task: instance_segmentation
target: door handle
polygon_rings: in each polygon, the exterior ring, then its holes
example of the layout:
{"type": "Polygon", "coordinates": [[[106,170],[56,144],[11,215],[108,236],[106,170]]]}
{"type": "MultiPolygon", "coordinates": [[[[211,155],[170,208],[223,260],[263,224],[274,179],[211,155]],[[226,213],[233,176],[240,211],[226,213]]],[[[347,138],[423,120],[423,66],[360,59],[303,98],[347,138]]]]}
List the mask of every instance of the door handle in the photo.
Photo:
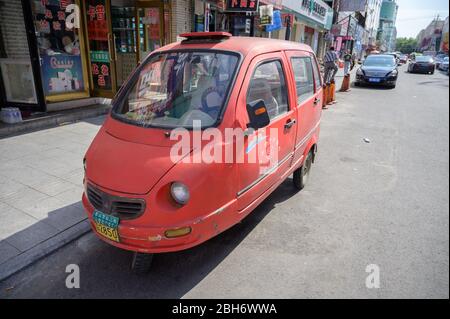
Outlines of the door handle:
{"type": "Polygon", "coordinates": [[[321,99],[316,97],[314,101],[314,106],[317,106],[321,101],[321,99]]]}
{"type": "Polygon", "coordinates": [[[296,123],[296,120],[294,119],[289,119],[284,126],[286,128],[284,129],[289,129],[293,127],[296,123]]]}

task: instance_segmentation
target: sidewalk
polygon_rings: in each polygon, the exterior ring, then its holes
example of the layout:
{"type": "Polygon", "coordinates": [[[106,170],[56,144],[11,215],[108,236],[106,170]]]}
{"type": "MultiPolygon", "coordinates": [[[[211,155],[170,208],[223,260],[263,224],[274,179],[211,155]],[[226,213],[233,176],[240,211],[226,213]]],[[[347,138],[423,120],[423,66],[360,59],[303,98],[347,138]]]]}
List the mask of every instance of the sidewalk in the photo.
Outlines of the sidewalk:
{"type": "Polygon", "coordinates": [[[82,160],[86,150],[103,122],[104,115],[75,123],[12,137],[0,139],[0,281],[19,270],[90,230],[81,204],[83,171],[82,160]]]}
{"type": "Polygon", "coordinates": [[[94,105],[85,106],[63,111],[57,111],[39,114],[24,120],[23,122],[15,124],[7,124],[0,121],[0,139],[6,137],[30,132],[46,128],[54,127],[59,125],[77,121],[83,119],[96,117],[108,113],[110,109],[110,104],[92,104],[94,105]]]}

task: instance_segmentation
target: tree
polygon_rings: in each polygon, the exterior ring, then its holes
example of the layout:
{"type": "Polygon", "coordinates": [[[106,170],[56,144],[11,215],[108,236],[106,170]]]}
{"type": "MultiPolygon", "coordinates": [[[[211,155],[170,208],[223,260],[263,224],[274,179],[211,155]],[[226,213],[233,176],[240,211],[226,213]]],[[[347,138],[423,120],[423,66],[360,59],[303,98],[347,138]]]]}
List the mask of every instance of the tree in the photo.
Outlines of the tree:
{"type": "Polygon", "coordinates": [[[396,45],[397,51],[399,51],[406,54],[411,54],[409,53],[415,52],[418,44],[416,39],[414,38],[408,38],[404,37],[406,38],[397,38],[396,45]]]}

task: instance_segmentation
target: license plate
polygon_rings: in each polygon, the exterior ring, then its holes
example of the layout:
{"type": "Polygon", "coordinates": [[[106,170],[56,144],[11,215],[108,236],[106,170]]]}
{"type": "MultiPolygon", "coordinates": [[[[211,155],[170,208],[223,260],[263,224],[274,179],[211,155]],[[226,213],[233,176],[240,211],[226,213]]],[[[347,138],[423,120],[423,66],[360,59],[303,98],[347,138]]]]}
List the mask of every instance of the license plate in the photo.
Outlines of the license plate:
{"type": "Polygon", "coordinates": [[[370,77],[369,82],[379,83],[381,80],[380,78],[371,78],[370,77]]]}
{"type": "Polygon", "coordinates": [[[120,242],[118,230],[119,221],[120,221],[118,217],[108,215],[103,213],[99,211],[95,211],[93,215],[94,222],[97,232],[101,235],[113,241],[120,242]]]}

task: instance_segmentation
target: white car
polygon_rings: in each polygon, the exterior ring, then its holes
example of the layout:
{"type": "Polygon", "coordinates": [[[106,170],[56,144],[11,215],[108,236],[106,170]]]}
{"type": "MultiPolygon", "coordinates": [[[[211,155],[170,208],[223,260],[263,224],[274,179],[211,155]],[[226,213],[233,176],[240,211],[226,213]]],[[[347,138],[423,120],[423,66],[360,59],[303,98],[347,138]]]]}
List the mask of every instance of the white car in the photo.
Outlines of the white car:
{"type": "Polygon", "coordinates": [[[439,64],[438,69],[444,71],[448,71],[449,69],[449,57],[445,57],[441,63],[439,64]]]}

